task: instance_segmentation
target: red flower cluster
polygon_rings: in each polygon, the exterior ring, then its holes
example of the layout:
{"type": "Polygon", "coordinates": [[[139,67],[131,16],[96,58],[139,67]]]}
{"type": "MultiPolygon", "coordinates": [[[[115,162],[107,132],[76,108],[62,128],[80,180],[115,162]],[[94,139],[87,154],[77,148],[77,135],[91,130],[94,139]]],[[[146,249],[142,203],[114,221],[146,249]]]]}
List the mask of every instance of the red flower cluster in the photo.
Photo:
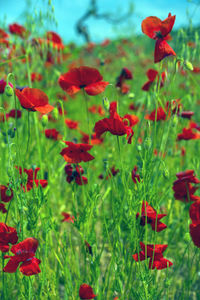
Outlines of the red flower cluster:
{"type": "Polygon", "coordinates": [[[50,112],[55,108],[49,104],[48,101],[48,97],[44,92],[39,89],[31,88],[25,88],[21,91],[15,88],[16,97],[17,96],[19,100],[22,107],[30,111],[38,111],[42,114],[46,114],[50,112]]]}
{"type": "Polygon", "coordinates": [[[11,243],[13,245],[17,243],[18,239],[17,232],[15,228],[7,226],[5,223],[0,223],[0,251],[4,252],[8,252],[9,250],[9,243],[11,243]]]}
{"type": "Polygon", "coordinates": [[[142,242],[140,242],[140,246],[142,250],[140,252],[133,255],[132,254],[133,258],[136,262],[146,260],[144,259],[150,258],[149,265],[149,269],[154,269],[156,268],[158,270],[164,269],[173,265],[173,263],[163,257],[163,253],[166,249],[168,246],[169,245],[165,245],[155,244],[157,245],[149,244],[146,245],[142,242]]]}
{"type": "Polygon", "coordinates": [[[158,214],[155,209],[150,206],[147,201],[143,201],[141,213],[141,217],[139,213],[136,214],[136,218],[140,217],[140,224],[141,226],[145,226],[146,223],[151,225],[153,231],[159,232],[163,230],[168,227],[163,223],[159,221],[167,215],[165,214],[158,214]]]}
{"type": "MultiPolygon", "coordinates": [[[[150,91],[149,90],[153,84],[153,83],[156,82],[156,78],[157,80],[157,85],[159,82],[159,75],[158,71],[157,71],[153,69],[149,69],[146,73],[147,77],[148,77],[148,81],[143,85],[142,90],[146,91],[150,91]]],[[[164,72],[161,73],[160,87],[163,87],[166,75],[166,73],[164,72]]]]}
{"type": "MultiPolygon", "coordinates": [[[[23,173],[26,173],[27,175],[27,181],[25,186],[21,185],[23,189],[24,192],[28,192],[36,186],[37,188],[40,184],[42,188],[44,188],[48,185],[48,181],[43,179],[44,180],[38,180],[37,178],[37,174],[40,169],[41,168],[35,168],[34,170],[32,169],[23,169],[23,173]]],[[[20,167],[16,167],[19,171],[19,172],[22,177],[22,168],[20,167]]]]}
{"type": "Polygon", "coordinates": [[[37,239],[33,238],[28,238],[23,241],[13,246],[12,245],[11,252],[15,255],[13,256],[5,255],[4,258],[5,259],[11,258],[7,264],[2,271],[6,272],[11,273],[17,272],[16,271],[20,263],[22,263],[19,268],[20,272],[27,276],[29,276],[37,274],[41,272],[39,265],[41,261],[35,257],[35,253],[38,247],[38,243],[37,239]]]}
{"type": "Polygon", "coordinates": [[[91,286],[87,284],[86,285],[85,283],[81,285],[79,289],[79,295],[80,299],[92,299],[96,297],[98,295],[95,295],[91,286]]]}
{"type": "MultiPolygon", "coordinates": [[[[116,110],[117,110],[117,102],[112,102],[110,105],[109,113],[110,111],[110,116],[109,118],[105,118],[101,120],[96,123],[94,129],[97,137],[99,137],[104,133],[108,131],[112,134],[114,135],[121,136],[126,134],[127,135],[128,143],[131,144],[131,140],[133,136],[134,133],[131,127],[133,126],[132,124],[128,125],[127,124],[127,120],[123,120],[129,118],[129,115],[125,115],[123,118],[119,116],[116,110]]],[[[132,119],[131,116],[130,119],[132,119]]]]}
{"type": "Polygon", "coordinates": [[[13,197],[13,193],[12,189],[7,187],[8,186],[0,185],[0,193],[1,199],[0,197],[0,211],[2,211],[2,213],[6,213],[7,211],[6,207],[5,209],[5,204],[3,204],[9,202],[10,202],[13,197]],[[3,203],[1,203],[1,202],[5,202],[3,203]]]}
{"type": "Polygon", "coordinates": [[[154,61],[155,63],[159,62],[166,57],[171,55],[176,56],[176,54],[172,48],[170,47],[166,41],[167,40],[171,39],[170,35],[169,34],[171,31],[174,25],[175,20],[175,16],[171,16],[171,13],[169,13],[167,18],[166,19],[162,21],[158,18],[154,16],[147,17],[147,18],[142,21],[142,32],[152,39],[156,40],[154,56],[154,61]]]}
{"type": "Polygon", "coordinates": [[[92,145],[84,144],[74,144],[76,143],[65,141],[67,142],[63,142],[69,147],[63,149],[60,153],[63,157],[68,163],[75,163],[86,162],[90,161],[94,159],[94,157],[90,154],[87,152],[93,147],[92,145]]]}
{"type": "Polygon", "coordinates": [[[81,175],[85,172],[84,171],[83,168],[79,165],[78,165],[73,168],[74,167],[70,164],[67,164],[65,167],[65,172],[67,175],[66,180],[69,184],[70,183],[74,180],[79,185],[87,184],[88,183],[88,179],[84,176],[81,175]]]}
{"type": "Polygon", "coordinates": [[[191,184],[196,184],[200,183],[200,181],[194,174],[194,170],[187,170],[183,172],[181,172],[176,174],[177,179],[178,178],[173,184],[174,195],[175,199],[185,202],[195,201],[200,200],[200,197],[194,195],[195,191],[199,188],[191,184]]]}
{"type": "Polygon", "coordinates": [[[200,201],[195,201],[197,202],[192,203],[190,207],[190,211],[189,211],[192,224],[190,224],[190,234],[194,244],[199,248],[200,248],[200,201]]]}
{"type": "Polygon", "coordinates": [[[103,78],[97,69],[91,68],[86,66],[82,66],[78,68],[73,68],[66,73],[61,75],[59,78],[59,84],[64,91],[65,91],[70,95],[76,94],[76,93],[80,91],[81,88],[83,88],[87,94],[93,96],[102,93],[105,89],[105,88],[109,83],[101,80],[103,79],[103,78]]]}

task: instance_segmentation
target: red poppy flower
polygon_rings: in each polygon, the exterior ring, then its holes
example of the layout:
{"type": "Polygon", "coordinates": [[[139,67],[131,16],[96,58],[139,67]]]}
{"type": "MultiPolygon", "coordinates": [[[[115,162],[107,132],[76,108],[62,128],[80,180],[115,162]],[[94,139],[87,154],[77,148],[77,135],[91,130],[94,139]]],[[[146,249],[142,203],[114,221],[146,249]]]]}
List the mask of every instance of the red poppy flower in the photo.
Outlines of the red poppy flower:
{"type": "Polygon", "coordinates": [[[97,69],[91,68],[86,66],[82,66],[78,68],[73,68],[66,73],[61,75],[59,78],[59,83],[62,89],[64,90],[70,95],[76,94],[82,88],[84,89],[87,94],[93,96],[102,93],[105,89],[105,88],[109,83],[101,80],[103,79],[103,78],[97,69]]]}
{"type": "Polygon", "coordinates": [[[192,219],[192,224],[190,224],[190,234],[194,244],[198,247],[200,248],[200,201],[195,201],[197,202],[192,203],[190,207],[190,212],[189,210],[191,221],[192,219]]]}
{"type": "Polygon", "coordinates": [[[181,133],[177,135],[177,139],[178,141],[183,140],[199,139],[200,139],[200,134],[196,132],[194,132],[192,128],[183,128],[182,133],[181,133]]]}
{"type": "Polygon", "coordinates": [[[79,122],[71,120],[67,118],[65,119],[65,123],[69,129],[78,129],[79,122]]]}
{"type": "Polygon", "coordinates": [[[83,168],[79,165],[78,165],[73,168],[74,167],[70,164],[67,164],[65,167],[65,172],[67,175],[66,181],[69,183],[70,183],[74,180],[79,185],[87,184],[88,182],[87,178],[84,176],[81,175],[85,172],[84,171],[83,168]]]}
{"type": "Polygon", "coordinates": [[[3,214],[6,213],[7,213],[7,209],[6,209],[4,204],[2,203],[0,203],[0,212],[1,210],[3,214]]]}
{"type": "Polygon", "coordinates": [[[167,18],[166,19],[162,21],[158,18],[154,16],[152,16],[145,18],[142,22],[142,32],[152,39],[158,40],[159,39],[167,39],[169,38],[168,35],[171,31],[174,25],[175,20],[176,16],[171,16],[171,13],[169,13],[167,18]]]}
{"type": "Polygon", "coordinates": [[[32,73],[31,74],[31,81],[33,82],[37,81],[41,81],[43,78],[43,76],[39,73],[34,72],[32,73]]]}
{"type": "Polygon", "coordinates": [[[101,105],[92,105],[92,106],[88,108],[88,111],[94,114],[99,114],[101,116],[105,115],[105,111],[103,109],[101,105]]]}
{"type": "Polygon", "coordinates": [[[85,245],[88,252],[91,256],[93,256],[92,247],[85,239],[85,245]]]}
{"type": "Polygon", "coordinates": [[[25,88],[21,91],[20,91],[17,89],[15,89],[16,96],[17,96],[19,100],[22,107],[30,111],[38,111],[43,114],[46,114],[50,112],[55,108],[49,104],[48,103],[48,96],[42,91],[38,89],[32,88],[25,88]]]}
{"type": "Polygon", "coordinates": [[[68,213],[62,212],[62,214],[64,218],[61,222],[75,223],[74,222],[74,218],[75,220],[74,216],[73,216],[68,213]]]}
{"type": "MultiPolygon", "coordinates": [[[[149,91],[150,88],[156,80],[156,77],[158,82],[159,80],[159,74],[156,70],[152,69],[150,69],[146,72],[147,78],[148,76],[148,81],[143,85],[142,90],[147,91],[149,91]]],[[[161,75],[160,87],[163,87],[165,78],[166,77],[166,73],[164,72],[162,72],[161,75]]]]}
{"type": "Polygon", "coordinates": [[[200,125],[199,125],[196,123],[192,121],[190,121],[189,126],[189,128],[193,128],[199,131],[200,131],[200,125]]]}
{"type": "Polygon", "coordinates": [[[9,37],[9,36],[4,30],[0,28],[0,39],[5,39],[9,37]]]}
{"type": "Polygon", "coordinates": [[[151,38],[156,40],[155,50],[154,55],[154,61],[155,63],[159,62],[167,56],[176,55],[176,54],[172,48],[170,47],[166,41],[170,39],[169,33],[170,33],[173,27],[175,20],[175,16],[171,16],[171,13],[169,13],[168,17],[163,21],[156,17],[155,16],[149,17],[143,20],[142,25],[142,32],[151,38]]]}
{"type": "Polygon", "coordinates": [[[5,223],[0,223],[0,251],[4,252],[8,252],[9,250],[9,243],[11,243],[13,245],[17,243],[18,239],[17,232],[15,228],[7,226],[5,223]]]}
{"type": "Polygon", "coordinates": [[[143,201],[141,213],[141,217],[140,214],[138,212],[136,216],[137,218],[140,216],[140,224],[141,226],[145,226],[146,222],[147,224],[151,224],[152,230],[159,232],[163,230],[168,227],[163,223],[159,221],[167,215],[165,214],[158,214],[155,209],[150,206],[146,200],[146,204],[145,206],[145,201],[143,201]]]}
{"type": "Polygon", "coordinates": [[[163,257],[163,253],[166,249],[169,246],[167,245],[161,245],[159,244],[155,245],[151,244],[146,245],[142,242],[140,242],[140,246],[142,250],[140,252],[133,255],[132,254],[133,258],[136,262],[145,260],[146,258],[150,258],[149,265],[149,269],[155,269],[160,270],[169,267],[173,265],[173,263],[163,257]]]}
{"type": "Polygon", "coordinates": [[[192,186],[192,182],[193,184],[197,184],[200,183],[200,181],[194,174],[194,170],[187,170],[183,172],[181,172],[176,174],[177,179],[178,178],[173,184],[174,195],[175,199],[185,202],[194,201],[200,200],[200,197],[194,195],[195,191],[199,188],[195,186],[192,186]]]}
{"type": "Polygon", "coordinates": [[[182,118],[191,119],[191,118],[194,114],[194,112],[190,111],[183,111],[182,110],[181,115],[182,118]]]}
{"type": "Polygon", "coordinates": [[[96,134],[97,133],[95,133],[91,135],[91,139],[90,140],[90,136],[82,131],[80,131],[81,135],[82,135],[81,142],[84,143],[93,145],[97,145],[102,144],[104,139],[102,138],[98,138],[96,134]]]}
{"type": "Polygon", "coordinates": [[[137,172],[137,167],[137,166],[136,165],[132,171],[132,179],[135,184],[137,184],[137,182],[140,182],[140,175],[135,173],[137,172]]]}
{"type": "Polygon", "coordinates": [[[10,33],[20,36],[22,38],[24,38],[27,32],[25,27],[16,23],[12,23],[14,24],[9,25],[9,29],[10,33]]]}
{"type": "Polygon", "coordinates": [[[97,295],[94,294],[92,287],[87,284],[86,285],[85,283],[81,285],[79,289],[79,295],[80,299],[92,299],[96,297],[97,295]]]}
{"type": "Polygon", "coordinates": [[[11,273],[17,272],[16,271],[20,263],[22,263],[19,269],[24,275],[29,276],[37,274],[41,272],[39,265],[41,261],[35,257],[35,253],[38,247],[38,243],[37,239],[33,238],[28,238],[21,242],[16,245],[12,246],[11,251],[14,255],[15,256],[7,256],[9,255],[4,256],[5,259],[10,258],[9,262],[7,264],[2,271],[6,272],[11,273]]]}
{"type": "Polygon", "coordinates": [[[94,129],[97,137],[99,137],[104,133],[108,131],[112,134],[114,135],[121,136],[126,134],[127,135],[128,143],[131,144],[131,140],[134,133],[131,127],[126,124],[127,122],[125,121],[124,123],[124,119],[128,118],[127,117],[121,118],[116,111],[117,109],[117,104],[116,102],[112,102],[110,105],[110,110],[109,108],[110,116],[109,118],[105,118],[101,120],[96,123],[94,129]]]}
{"type": "Polygon", "coordinates": [[[45,134],[46,138],[51,139],[58,140],[62,139],[62,137],[59,132],[60,131],[58,131],[54,128],[52,129],[47,129],[45,130],[45,134]]]}
{"type": "MultiPolygon", "coordinates": [[[[38,180],[37,178],[37,174],[40,169],[41,168],[35,168],[34,170],[32,169],[24,169],[23,172],[27,174],[27,181],[26,186],[22,186],[24,192],[29,191],[35,186],[38,187],[39,185],[43,188],[44,188],[48,185],[48,181],[46,180],[38,180]]],[[[20,167],[16,167],[19,171],[20,175],[22,175],[22,168],[20,167]]]]}
{"type": "Polygon", "coordinates": [[[158,39],[160,40],[157,40],[155,45],[154,60],[155,63],[159,62],[163,59],[168,56],[176,56],[176,54],[173,49],[172,49],[166,41],[167,40],[158,39]]]}
{"type": "Polygon", "coordinates": [[[1,79],[0,82],[0,94],[3,94],[7,83],[6,82],[4,79],[1,79]]]}
{"type": "Polygon", "coordinates": [[[67,162],[72,163],[77,163],[90,161],[94,159],[94,157],[87,152],[93,147],[92,145],[84,144],[74,144],[76,143],[66,141],[65,144],[69,146],[68,147],[63,149],[60,153],[67,162]]]}
{"type": "Polygon", "coordinates": [[[56,50],[64,49],[64,45],[63,45],[61,37],[56,33],[52,31],[48,31],[47,34],[47,40],[50,42],[52,42],[54,48],[58,49],[56,50]]]}
{"type": "Polygon", "coordinates": [[[153,121],[157,121],[164,120],[162,121],[166,120],[167,114],[162,107],[158,107],[156,112],[156,110],[153,110],[149,115],[148,113],[145,117],[145,119],[153,121]]]}
{"type": "Polygon", "coordinates": [[[17,120],[19,117],[20,119],[22,114],[20,110],[17,110],[14,109],[10,110],[10,111],[7,115],[6,113],[6,117],[11,118],[15,118],[16,116],[17,120]]]}
{"type": "Polygon", "coordinates": [[[4,202],[9,202],[13,197],[13,191],[12,189],[7,187],[8,186],[0,185],[0,194],[1,198],[0,200],[4,202]],[[9,195],[8,193],[9,191],[9,195]]]}

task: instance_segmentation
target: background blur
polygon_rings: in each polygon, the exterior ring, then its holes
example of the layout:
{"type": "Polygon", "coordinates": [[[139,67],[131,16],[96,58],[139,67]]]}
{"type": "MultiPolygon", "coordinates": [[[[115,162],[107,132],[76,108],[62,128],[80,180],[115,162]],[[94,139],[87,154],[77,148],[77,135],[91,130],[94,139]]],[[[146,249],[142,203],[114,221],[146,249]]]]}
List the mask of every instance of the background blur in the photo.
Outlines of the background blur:
{"type": "MultiPolygon", "coordinates": [[[[152,15],[161,18],[162,20],[166,18],[169,12],[176,15],[175,30],[181,26],[188,26],[190,20],[194,26],[195,25],[199,24],[199,6],[196,4],[200,1],[194,0],[193,2],[185,0],[156,0],[152,1],[148,0],[133,1],[125,0],[97,0],[98,12],[101,13],[111,13],[116,17],[124,14],[128,11],[130,2],[134,5],[133,15],[128,19],[119,24],[110,24],[104,20],[95,20],[92,16],[86,22],[93,42],[99,42],[106,38],[112,38],[116,36],[124,36],[141,33],[141,23],[144,18],[152,15]]],[[[9,23],[17,22],[22,25],[26,23],[25,17],[28,13],[34,17],[34,15],[38,15],[40,12],[54,15],[55,21],[52,20],[45,25],[48,30],[54,30],[59,33],[65,42],[70,42],[72,41],[80,44],[84,42],[83,38],[77,35],[75,28],[76,22],[82,17],[89,7],[90,0],[51,0],[52,4],[54,7],[54,11],[48,12],[48,0],[27,1],[23,0],[12,0],[6,1],[0,0],[0,5],[1,9],[0,16],[0,25],[5,28],[9,23]],[[57,27],[55,23],[56,19],[57,23],[57,27]]],[[[43,16],[45,20],[49,17],[43,16]]]]}

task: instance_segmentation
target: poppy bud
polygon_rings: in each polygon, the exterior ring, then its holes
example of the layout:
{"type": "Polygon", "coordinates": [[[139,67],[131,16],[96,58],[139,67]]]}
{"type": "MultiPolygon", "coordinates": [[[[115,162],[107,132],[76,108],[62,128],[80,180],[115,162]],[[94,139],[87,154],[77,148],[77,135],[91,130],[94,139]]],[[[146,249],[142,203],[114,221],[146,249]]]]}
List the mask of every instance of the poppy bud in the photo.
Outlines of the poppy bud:
{"type": "Polygon", "coordinates": [[[178,122],[178,116],[176,115],[174,115],[172,121],[172,126],[175,127],[177,126],[178,122]]]}
{"type": "Polygon", "coordinates": [[[141,144],[140,146],[138,143],[137,148],[137,150],[140,151],[142,150],[141,144]]]}
{"type": "Polygon", "coordinates": [[[17,129],[13,128],[15,129],[9,129],[8,131],[8,135],[12,138],[16,137],[15,136],[15,130],[17,129]]]}
{"type": "Polygon", "coordinates": [[[47,127],[46,126],[48,122],[48,116],[47,115],[43,115],[41,119],[42,125],[43,127],[47,127]]]}
{"type": "Polygon", "coordinates": [[[185,61],[184,64],[185,68],[190,71],[193,71],[193,66],[191,62],[187,61],[185,61]]]}
{"type": "Polygon", "coordinates": [[[150,137],[147,137],[144,142],[144,145],[145,149],[150,149],[152,144],[152,141],[150,137]]]}
{"type": "Polygon", "coordinates": [[[109,111],[110,104],[108,99],[109,98],[105,97],[103,99],[103,106],[107,112],[108,111],[109,111]]]}
{"type": "Polygon", "coordinates": [[[129,99],[133,99],[135,96],[135,94],[133,93],[129,93],[128,96],[129,99]]]}
{"type": "Polygon", "coordinates": [[[183,238],[185,242],[190,242],[191,240],[190,234],[188,232],[186,233],[185,234],[183,238]]]}
{"type": "Polygon", "coordinates": [[[54,108],[52,112],[52,115],[55,120],[58,120],[58,117],[59,113],[57,108],[54,108]]]}
{"type": "Polygon", "coordinates": [[[165,179],[169,179],[169,171],[166,167],[163,171],[163,175],[165,179]]]}
{"type": "Polygon", "coordinates": [[[12,191],[8,188],[6,191],[6,196],[9,197],[12,195],[12,191]]]}
{"type": "Polygon", "coordinates": [[[13,89],[10,85],[6,85],[4,93],[9,97],[13,96],[14,92],[13,93],[13,89]]]}

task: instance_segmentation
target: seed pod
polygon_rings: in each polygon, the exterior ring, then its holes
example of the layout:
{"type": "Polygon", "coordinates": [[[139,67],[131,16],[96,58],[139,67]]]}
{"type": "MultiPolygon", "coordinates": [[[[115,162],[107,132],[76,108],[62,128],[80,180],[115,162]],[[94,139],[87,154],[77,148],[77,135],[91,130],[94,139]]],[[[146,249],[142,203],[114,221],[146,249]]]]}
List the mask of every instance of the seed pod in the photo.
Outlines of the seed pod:
{"type": "Polygon", "coordinates": [[[185,61],[184,64],[185,68],[190,71],[193,71],[193,66],[191,62],[187,61],[185,61]]]}
{"type": "Polygon", "coordinates": [[[4,92],[8,97],[9,97],[13,96],[14,92],[13,93],[13,89],[10,85],[6,85],[4,92]]]}
{"type": "Polygon", "coordinates": [[[103,106],[107,112],[108,111],[109,111],[110,104],[108,99],[109,98],[105,97],[103,99],[103,106]]]}
{"type": "Polygon", "coordinates": [[[46,127],[48,123],[48,116],[47,115],[43,115],[41,120],[43,128],[44,127],[46,127]]]}

